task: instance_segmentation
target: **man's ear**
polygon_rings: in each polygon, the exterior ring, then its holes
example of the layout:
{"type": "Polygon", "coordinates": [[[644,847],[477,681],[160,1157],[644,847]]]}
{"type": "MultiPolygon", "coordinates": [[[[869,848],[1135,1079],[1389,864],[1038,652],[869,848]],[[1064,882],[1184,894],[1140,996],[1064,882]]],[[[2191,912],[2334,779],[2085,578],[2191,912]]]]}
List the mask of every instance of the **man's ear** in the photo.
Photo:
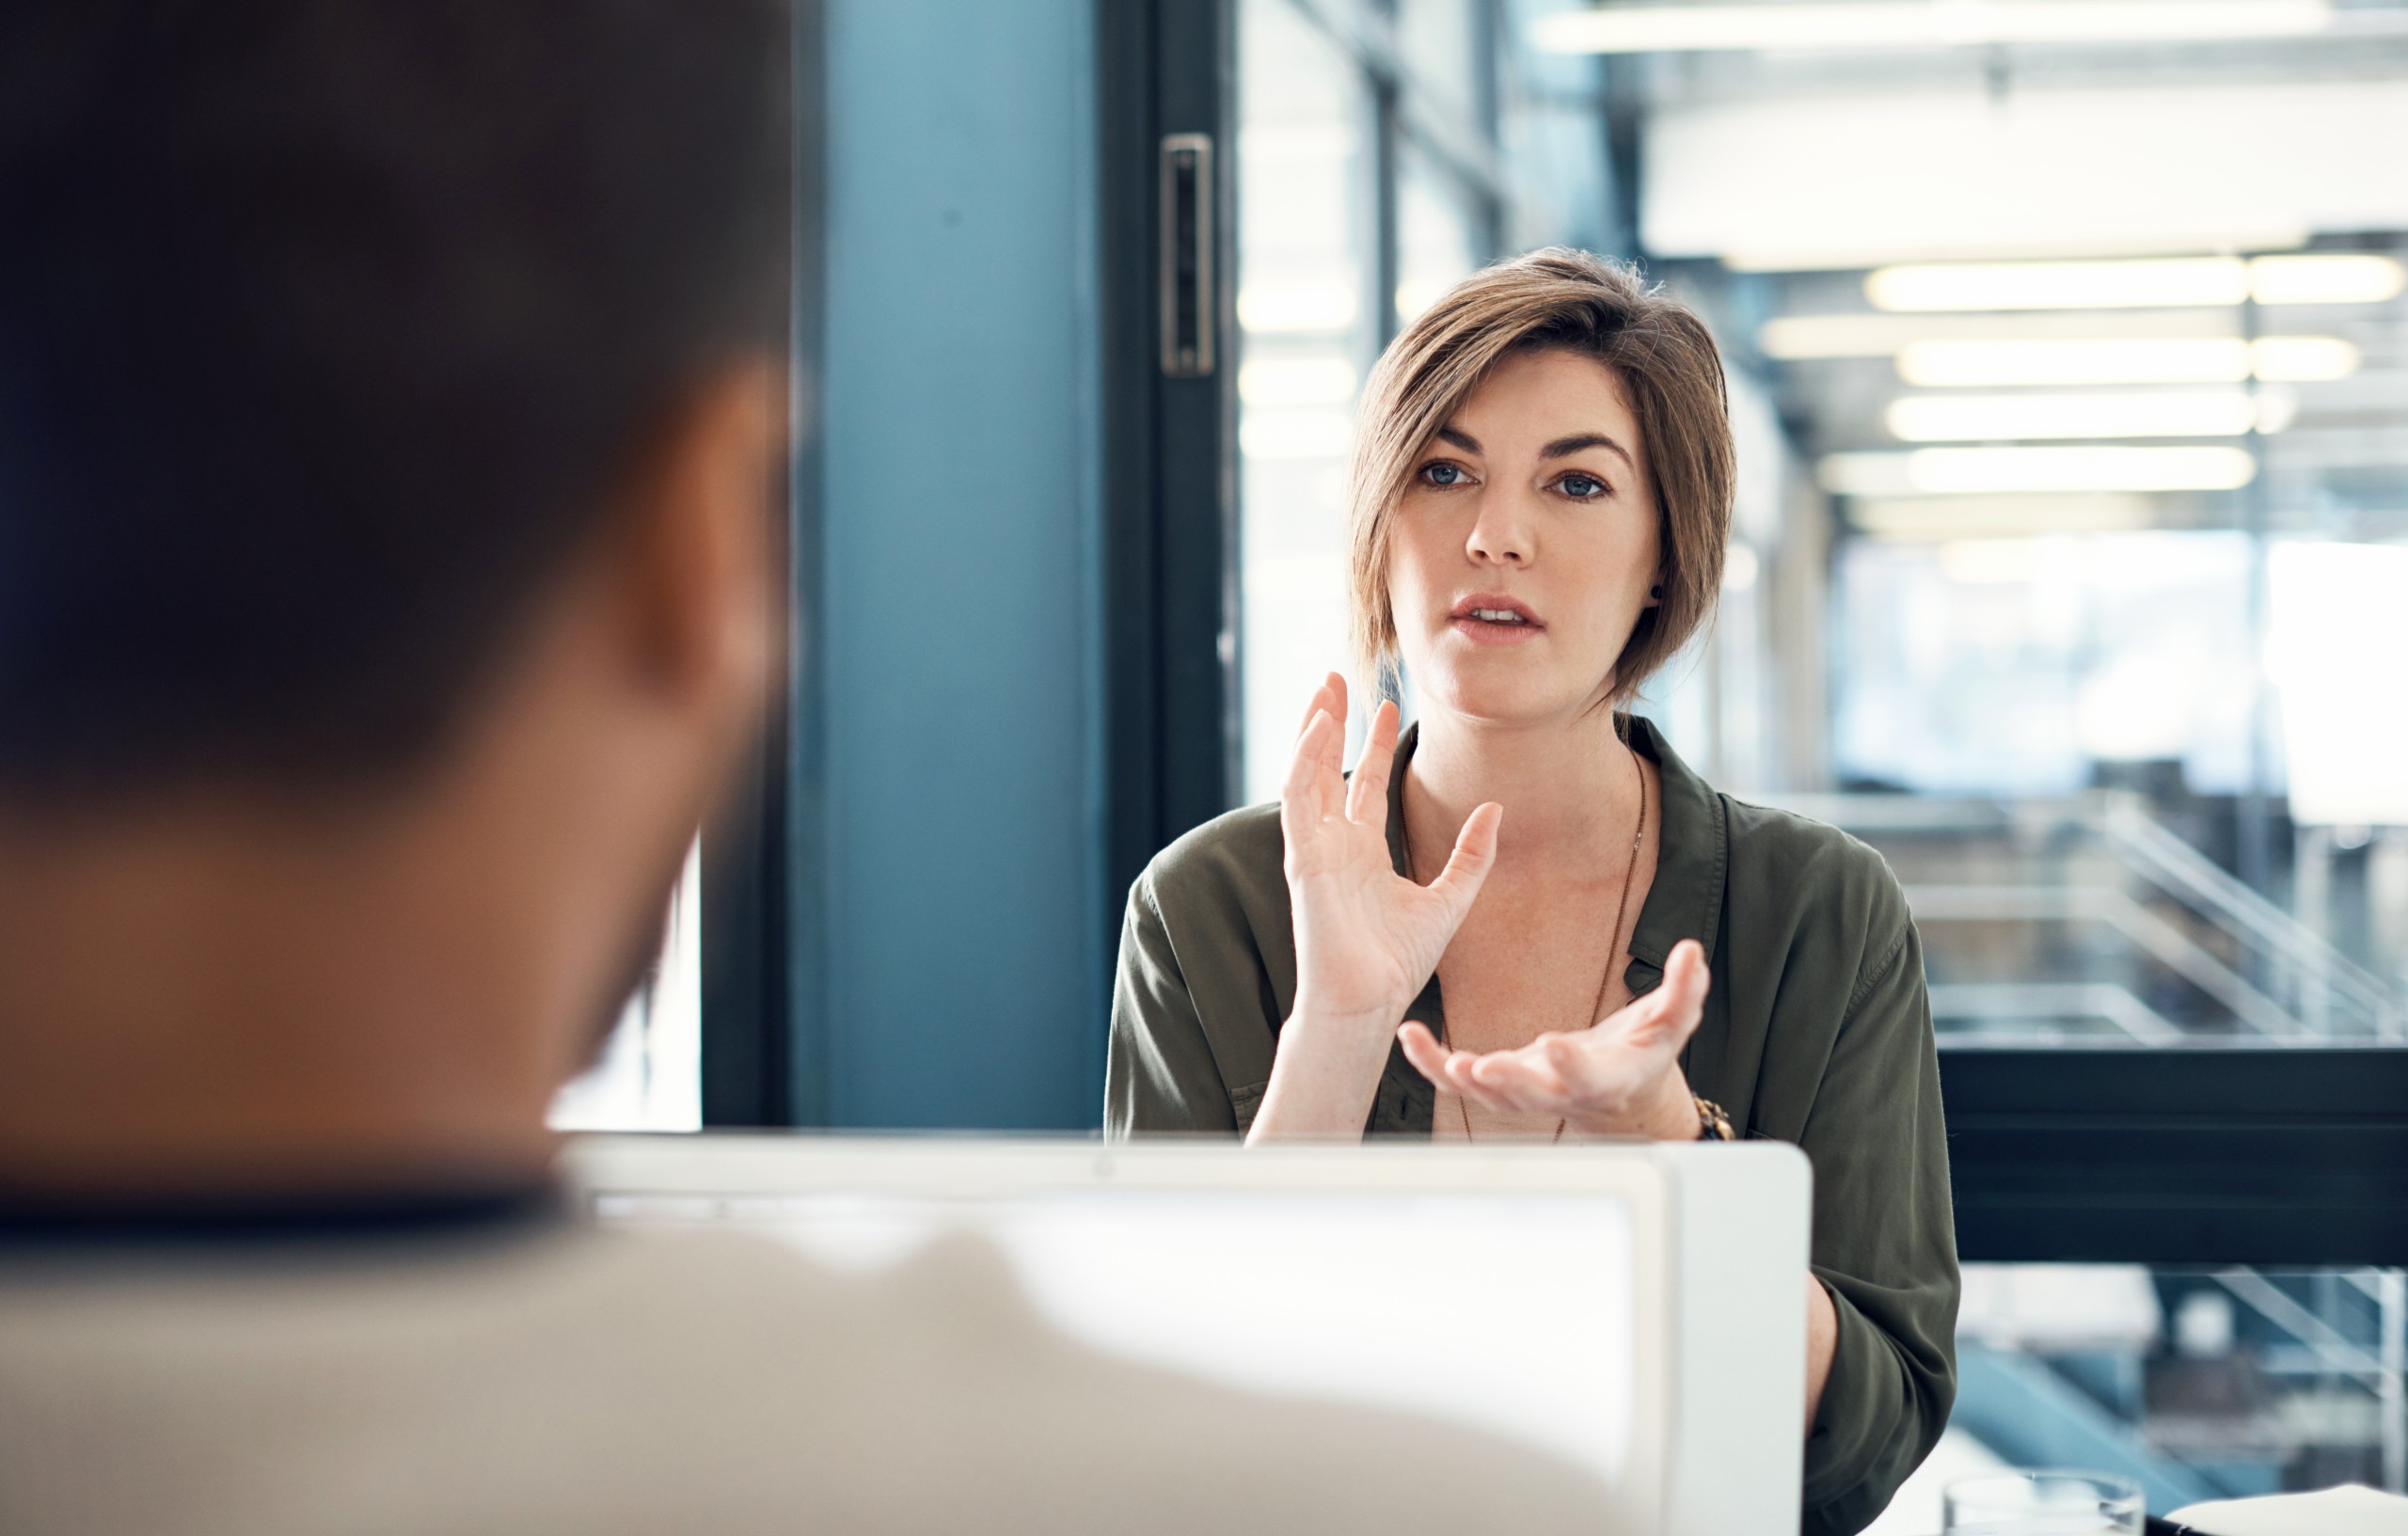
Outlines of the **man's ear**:
{"type": "Polygon", "coordinates": [[[740,358],[709,373],[671,407],[622,492],[623,578],[633,661],[648,683],[709,711],[734,702],[743,708],[766,690],[775,648],[777,521],[775,510],[786,441],[784,372],[772,356],[740,358]]]}

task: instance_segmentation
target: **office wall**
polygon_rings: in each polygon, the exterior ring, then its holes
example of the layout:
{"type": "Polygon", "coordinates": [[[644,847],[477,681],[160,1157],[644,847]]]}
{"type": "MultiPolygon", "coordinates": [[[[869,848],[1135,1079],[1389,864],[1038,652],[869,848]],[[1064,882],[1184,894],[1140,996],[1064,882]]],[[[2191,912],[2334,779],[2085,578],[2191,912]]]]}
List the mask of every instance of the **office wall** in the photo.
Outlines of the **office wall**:
{"type": "Polygon", "coordinates": [[[1092,4],[1087,0],[824,0],[825,280],[816,546],[800,597],[813,608],[797,692],[817,759],[798,782],[799,847],[816,851],[796,907],[797,934],[796,1103],[801,1119],[858,1127],[1077,1128],[1099,1116],[1110,906],[1101,887],[1101,694],[1092,4]]]}

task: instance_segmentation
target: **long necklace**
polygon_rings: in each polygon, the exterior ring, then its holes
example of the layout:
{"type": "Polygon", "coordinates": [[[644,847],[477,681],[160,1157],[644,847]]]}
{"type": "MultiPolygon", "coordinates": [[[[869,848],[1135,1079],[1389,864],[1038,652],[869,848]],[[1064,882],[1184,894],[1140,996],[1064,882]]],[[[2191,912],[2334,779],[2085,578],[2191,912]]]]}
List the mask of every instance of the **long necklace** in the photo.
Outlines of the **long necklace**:
{"type": "MultiPolygon", "coordinates": [[[[1647,821],[1648,789],[1644,770],[1637,753],[1625,740],[1622,741],[1633,763],[1639,785],[1639,813],[1600,981],[1584,1028],[1593,1028],[1610,988],[1615,960],[1622,948],[1623,925],[1634,881],[1647,821]]],[[[1474,1140],[1465,1097],[1456,1095],[1466,1144],[1474,1140]]],[[[1568,1118],[1560,1117],[1550,1143],[1560,1143],[1567,1128],[1568,1118]]],[[[1410,836],[1405,839],[1408,875],[1418,879],[1414,873],[1410,836]]]]}

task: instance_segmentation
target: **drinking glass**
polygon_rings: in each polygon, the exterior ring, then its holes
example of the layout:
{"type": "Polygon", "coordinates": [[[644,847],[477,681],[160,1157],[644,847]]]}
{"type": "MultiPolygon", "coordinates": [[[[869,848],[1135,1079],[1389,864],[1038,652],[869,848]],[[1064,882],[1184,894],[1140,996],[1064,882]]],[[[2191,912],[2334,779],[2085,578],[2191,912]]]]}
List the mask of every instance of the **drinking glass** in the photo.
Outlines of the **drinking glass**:
{"type": "Polygon", "coordinates": [[[2140,1487],[2127,1479],[2102,1474],[2057,1469],[1990,1474],[1955,1480],[1943,1489],[1944,1536],[2143,1536],[2144,1504],[2140,1487]]]}

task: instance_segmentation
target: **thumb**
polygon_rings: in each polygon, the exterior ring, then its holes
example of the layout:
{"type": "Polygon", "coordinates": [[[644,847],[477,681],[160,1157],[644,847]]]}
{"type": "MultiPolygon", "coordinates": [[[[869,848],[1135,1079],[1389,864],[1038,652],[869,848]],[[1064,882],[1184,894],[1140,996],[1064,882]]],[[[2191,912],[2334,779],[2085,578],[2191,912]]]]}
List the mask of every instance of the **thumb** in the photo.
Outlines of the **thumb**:
{"type": "Polygon", "coordinates": [[[1709,982],[1702,947],[1696,941],[1681,941],[1667,958],[1662,981],[1655,988],[1600,1021],[1595,1027],[1599,1033],[1616,1035],[1635,1044],[1651,1044],[1668,1037],[1683,1042],[1702,1020],[1703,1006],[1709,982]]]}
{"type": "Polygon", "coordinates": [[[1666,990],[1687,999],[1693,992],[1695,1001],[1702,1004],[1710,988],[1710,974],[1702,944],[1696,939],[1686,939],[1679,942],[1667,958],[1664,986],[1666,990]]]}
{"type": "Polygon", "coordinates": [[[1676,945],[1667,959],[1664,978],[1655,997],[1658,1028],[1677,1040],[1685,1041],[1702,1021],[1703,1006],[1710,989],[1710,975],[1702,945],[1696,940],[1684,940],[1676,945]]]}
{"type": "Polygon", "coordinates": [[[1430,888],[1450,914],[1450,928],[1461,924],[1493,866],[1502,815],[1502,805],[1487,801],[1475,809],[1464,824],[1446,865],[1430,888]]]}

